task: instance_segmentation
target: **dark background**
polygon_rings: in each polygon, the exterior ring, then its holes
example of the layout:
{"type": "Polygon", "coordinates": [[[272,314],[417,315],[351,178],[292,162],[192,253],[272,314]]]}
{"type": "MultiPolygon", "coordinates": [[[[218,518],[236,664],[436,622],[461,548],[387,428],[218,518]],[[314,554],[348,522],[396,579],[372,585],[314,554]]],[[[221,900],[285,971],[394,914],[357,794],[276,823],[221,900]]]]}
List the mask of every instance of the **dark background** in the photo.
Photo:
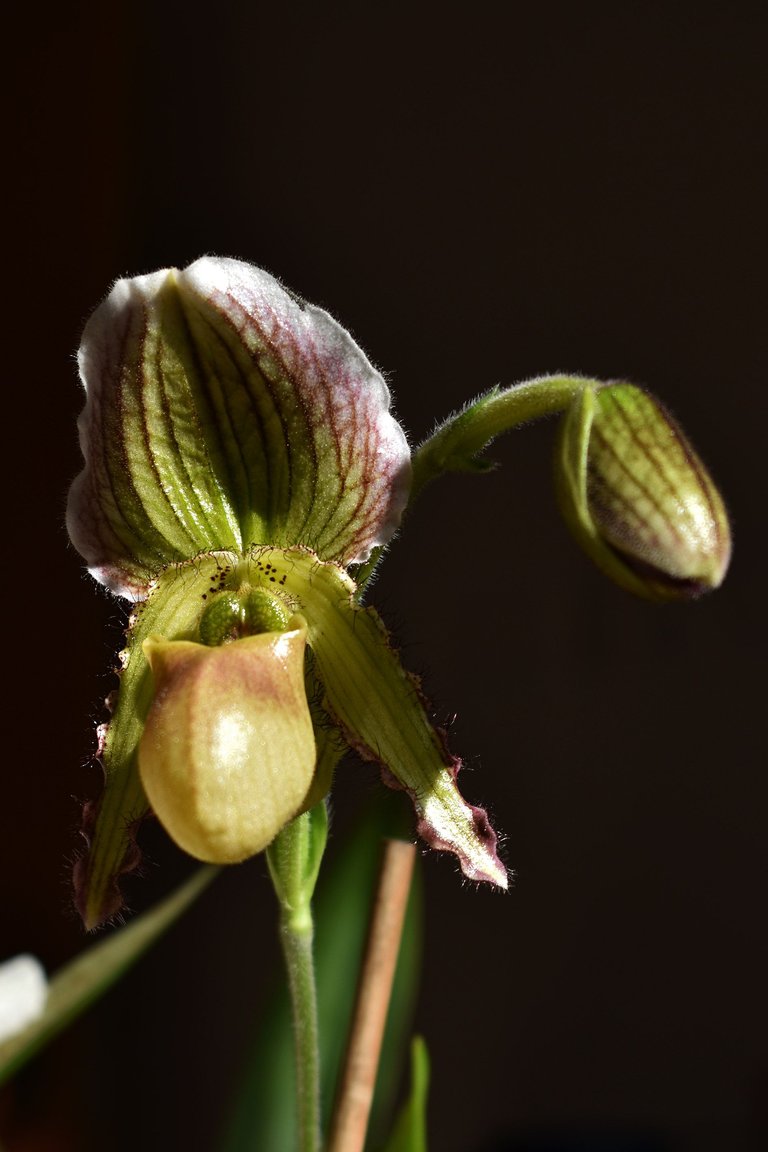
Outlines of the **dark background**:
{"type": "MultiPolygon", "coordinates": [[[[428,923],[418,1021],[432,1049],[431,1148],[443,1152],[519,1149],[759,1149],[768,1135],[765,718],[766,153],[766,7],[756,4],[266,5],[225,0],[208,6],[139,3],[23,11],[6,50],[15,85],[7,103],[3,617],[5,642],[1,953],[32,950],[53,970],[85,943],[69,907],[67,861],[75,850],[79,800],[98,790],[88,755],[118,636],[119,612],[86,578],[62,528],[66,488],[80,465],[74,422],[82,400],[72,359],[84,320],[115,278],[217,252],[257,262],[338,317],[389,376],[401,420],[417,443],[439,418],[489,386],[556,369],[630,378],[653,387],[683,422],[721,484],[733,514],[736,556],[725,588],[700,604],[662,608],[634,601],[595,572],[565,534],[551,492],[552,425],[534,426],[496,444],[500,470],[486,478],[447,478],[425,492],[371,593],[443,715],[457,711],[451,746],[466,759],[465,794],[490,807],[517,881],[507,897],[463,884],[450,859],[423,858],[428,923]]],[[[134,974],[3,1096],[0,1127],[11,1150],[213,1149],[235,1068],[264,1007],[268,971],[277,961],[271,896],[260,859],[225,876],[134,974]]],[[[378,787],[372,769],[350,762],[337,775],[334,844],[378,787]]],[[[175,884],[185,865],[154,836],[147,878],[131,890],[134,908],[148,905],[175,884]]]]}

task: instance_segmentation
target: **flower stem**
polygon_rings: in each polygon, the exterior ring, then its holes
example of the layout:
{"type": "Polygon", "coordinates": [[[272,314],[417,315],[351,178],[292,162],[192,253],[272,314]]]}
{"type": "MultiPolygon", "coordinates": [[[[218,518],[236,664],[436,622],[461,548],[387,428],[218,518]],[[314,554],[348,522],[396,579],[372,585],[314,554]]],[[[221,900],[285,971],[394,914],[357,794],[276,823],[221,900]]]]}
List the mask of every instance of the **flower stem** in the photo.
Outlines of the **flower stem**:
{"type": "Polygon", "coordinates": [[[313,947],[314,928],[311,901],[327,838],[327,810],[323,802],[296,818],[281,831],[266,852],[271,877],[280,908],[280,939],[286,966],[293,1021],[297,1088],[297,1109],[300,1152],[321,1152],[319,1041],[313,947]]]}
{"type": "Polygon", "coordinates": [[[321,1147],[320,1120],[319,1048],[318,1037],[317,1008],[313,954],[313,926],[311,912],[305,924],[299,924],[285,916],[281,921],[280,936],[287,971],[293,1021],[296,1063],[299,1147],[302,1152],[319,1152],[321,1147]]]}
{"type": "Polygon", "coordinates": [[[415,859],[415,845],[401,841],[390,840],[386,842],[361,974],[342,1078],[336,1104],[328,1148],[330,1152],[363,1152],[377,1073],[379,1059],[415,859]]]}
{"type": "MultiPolygon", "coordinates": [[[[417,448],[412,457],[413,471],[408,508],[430,481],[447,472],[487,472],[493,465],[480,455],[495,437],[530,421],[565,411],[584,388],[598,383],[588,378],[573,375],[548,375],[531,379],[507,388],[493,388],[449,417],[417,448]]],[[[369,558],[356,570],[357,600],[361,600],[365,586],[373,574],[384,551],[384,546],[373,549],[369,558]]]]}
{"type": "Polygon", "coordinates": [[[567,375],[541,376],[505,389],[494,388],[447,419],[416,451],[413,458],[411,501],[430,480],[447,471],[479,471],[489,466],[478,456],[495,436],[530,421],[564,410],[590,381],[583,377],[567,375]]]}

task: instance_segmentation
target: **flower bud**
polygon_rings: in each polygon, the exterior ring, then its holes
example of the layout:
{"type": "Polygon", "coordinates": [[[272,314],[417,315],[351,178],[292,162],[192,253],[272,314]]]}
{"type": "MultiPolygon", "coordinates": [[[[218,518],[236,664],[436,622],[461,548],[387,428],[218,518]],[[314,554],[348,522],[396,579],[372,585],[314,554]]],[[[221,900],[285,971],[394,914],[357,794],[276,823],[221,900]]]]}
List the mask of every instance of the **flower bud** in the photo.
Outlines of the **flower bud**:
{"type": "Polygon", "coordinates": [[[304,685],[304,654],[307,628],[298,616],[291,631],[256,634],[216,647],[152,636],[142,644],[155,681],[155,694],[139,746],[139,768],[146,795],[160,821],[179,846],[198,859],[214,863],[235,863],[263,850],[286,823],[301,810],[312,783],[316,759],[314,735],[304,685]]]}
{"type": "Polygon", "coordinates": [[[718,586],[723,581],[730,558],[731,545],[728,519],[720,494],[682,431],[656,399],[632,384],[617,382],[598,387],[588,386],[571,406],[564,420],[557,465],[561,501],[565,516],[580,543],[602,569],[620,585],[646,598],[665,600],[695,597],[718,586]]]}

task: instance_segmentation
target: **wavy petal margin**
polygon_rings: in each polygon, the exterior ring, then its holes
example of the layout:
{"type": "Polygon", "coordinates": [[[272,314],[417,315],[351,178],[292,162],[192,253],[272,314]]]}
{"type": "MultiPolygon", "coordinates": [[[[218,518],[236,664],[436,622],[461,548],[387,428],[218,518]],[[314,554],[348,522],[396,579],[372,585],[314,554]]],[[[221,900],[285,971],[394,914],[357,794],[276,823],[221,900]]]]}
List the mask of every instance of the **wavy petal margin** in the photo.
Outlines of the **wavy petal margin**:
{"type": "Polygon", "coordinates": [[[133,599],[145,597],[152,579],[164,566],[222,547],[242,553],[255,544],[302,545],[345,565],[361,562],[395,533],[408,498],[411,474],[410,454],[404,433],[389,411],[390,394],[384,381],[346,331],[327,312],[298,300],[267,272],[233,259],[204,257],[183,270],[170,269],[118,282],[86,325],[78,360],[88,400],[78,423],[85,467],[72,486],[66,518],[70,537],[96,579],[116,593],[133,599]]]}
{"type": "Polygon", "coordinates": [[[507,888],[507,871],[497,855],[497,839],[484,810],[465,802],[456,783],[460,762],[447,751],[443,733],[432,724],[416,680],[403,667],[377,612],[356,604],[357,586],[337,563],[321,563],[313,554],[301,549],[280,550],[264,548],[255,550],[241,567],[254,587],[263,579],[276,584],[307,620],[308,640],[315,657],[326,708],[340,728],[346,741],[362,758],[380,764],[386,783],[404,789],[412,800],[418,820],[417,830],[430,847],[454,854],[467,878],[507,888]]]}

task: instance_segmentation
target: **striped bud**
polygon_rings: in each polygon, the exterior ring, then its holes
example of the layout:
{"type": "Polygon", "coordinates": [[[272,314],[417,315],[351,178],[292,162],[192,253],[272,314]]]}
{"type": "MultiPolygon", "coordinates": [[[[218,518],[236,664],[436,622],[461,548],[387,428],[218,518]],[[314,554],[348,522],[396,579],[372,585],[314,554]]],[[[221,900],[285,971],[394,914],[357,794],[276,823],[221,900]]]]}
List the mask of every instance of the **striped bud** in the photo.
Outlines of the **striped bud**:
{"type": "Polygon", "coordinates": [[[641,596],[658,600],[693,598],[720,585],[727,570],[731,549],[730,529],[722,498],[705,468],[682,431],[656,399],[633,384],[620,382],[585,387],[564,418],[557,465],[561,502],[566,517],[577,539],[600,567],[619,584],[641,596]]]}

